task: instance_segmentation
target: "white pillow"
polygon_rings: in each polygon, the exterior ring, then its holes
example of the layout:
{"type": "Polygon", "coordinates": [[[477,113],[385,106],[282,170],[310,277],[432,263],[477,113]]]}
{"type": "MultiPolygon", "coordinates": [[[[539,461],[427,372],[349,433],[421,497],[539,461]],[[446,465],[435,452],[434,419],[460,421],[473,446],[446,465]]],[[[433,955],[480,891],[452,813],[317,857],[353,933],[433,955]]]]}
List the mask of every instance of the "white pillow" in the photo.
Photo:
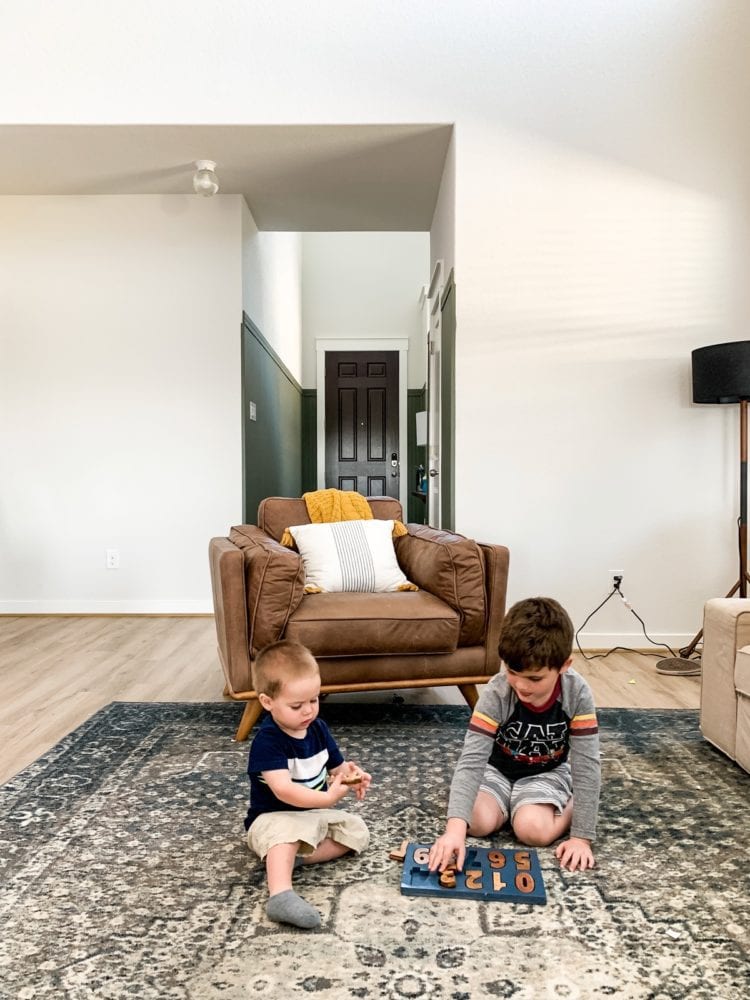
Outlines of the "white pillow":
{"type": "Polygon", "coordinates": [[[306,576],[305,589],[310,591],[345,592],[380,592],[397,590],[409,582],[397,564],[392,536],[394,521],[374,519],[292,526],[288,529],[294,539],[304,564],[306,576]]]}

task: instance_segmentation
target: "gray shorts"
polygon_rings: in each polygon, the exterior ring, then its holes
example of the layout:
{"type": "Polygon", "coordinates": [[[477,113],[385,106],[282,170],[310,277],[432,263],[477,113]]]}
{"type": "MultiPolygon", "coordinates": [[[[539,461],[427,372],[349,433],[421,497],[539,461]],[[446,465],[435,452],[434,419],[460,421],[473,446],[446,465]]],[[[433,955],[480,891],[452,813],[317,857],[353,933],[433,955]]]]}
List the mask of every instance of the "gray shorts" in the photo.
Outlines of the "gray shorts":
{"type": "Polygon", "coordinates": [[[485,770],[479,790],[490,794],[497,802],[506,818],[512,822],[516,812],[520,806],[532,804],[550,804],[554,806],[557,816],[561,813],[572,796],[573,791],[570,765],[566,762],[545,773],[519,778],[514,783],[494,767],[488,764],[485,770]]]}
{"type": "Polygon", "coordinates": [[[262,814],[255,819],[247,832],[247,846],[263,860],[271,848],[277,845],[299,842],[298,855],[310,855],[324,839],[328,837],[358,853],[364,850],[369,842],[369,832],[363,820],[358,816],[336,809],[309,809],[297,811],[275,811],[262,814]]]}

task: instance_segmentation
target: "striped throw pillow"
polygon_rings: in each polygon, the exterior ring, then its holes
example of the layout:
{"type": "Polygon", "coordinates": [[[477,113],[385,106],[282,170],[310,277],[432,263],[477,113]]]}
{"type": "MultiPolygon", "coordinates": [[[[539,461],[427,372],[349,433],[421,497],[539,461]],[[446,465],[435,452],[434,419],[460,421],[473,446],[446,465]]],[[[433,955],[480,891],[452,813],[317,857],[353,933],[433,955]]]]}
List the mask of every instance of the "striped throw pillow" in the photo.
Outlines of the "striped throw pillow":
{"type": "Polygon", "coordinates": [[[381,592],[412,588],[397,563],[392,536],[394,521],[373,519],[292,526],[288,529],[294,539],[305,568],[305,588],[306,592],[381,592]]]}

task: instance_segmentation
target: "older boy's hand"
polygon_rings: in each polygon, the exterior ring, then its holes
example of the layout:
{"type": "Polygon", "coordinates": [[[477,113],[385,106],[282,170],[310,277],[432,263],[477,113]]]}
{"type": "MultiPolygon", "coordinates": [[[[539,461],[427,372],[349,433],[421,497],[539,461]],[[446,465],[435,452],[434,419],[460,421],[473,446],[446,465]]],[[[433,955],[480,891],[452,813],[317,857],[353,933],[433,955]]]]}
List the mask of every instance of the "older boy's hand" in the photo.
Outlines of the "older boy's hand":
{"type": "Polygon", "coordinates": [[[570,837],[569,839],[559,844],[555,851],[555,855],[559,859],[561,866],[571,871],[578,869],[582,870],[594,867],[594,858],[590,842],[586,838],[570,837]]]}
{"type": "Polygon", "coordinates": [[[454,861],[458,870],[463,870],[466,848],[465,844],[467,825],[465,821],[452,816],[447,822],[444,834],[436,840],[430,849],[428,859],[428,867],[431,872],[438,869],[442,872],[450,864],[454,861]]]}

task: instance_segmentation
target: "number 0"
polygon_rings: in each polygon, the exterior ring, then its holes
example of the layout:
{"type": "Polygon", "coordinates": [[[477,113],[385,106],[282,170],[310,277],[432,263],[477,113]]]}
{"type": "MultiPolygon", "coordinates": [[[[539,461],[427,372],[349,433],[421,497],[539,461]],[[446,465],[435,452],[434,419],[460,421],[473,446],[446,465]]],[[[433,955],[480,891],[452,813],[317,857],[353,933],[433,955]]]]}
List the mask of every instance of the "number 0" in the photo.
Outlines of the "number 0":
{"type": "Polygon", "coordinates": [[[528,872],[519,872],[515,878],[515,885],[518,890],[523,893],[529,893],[533,891],[535,887],[535,881],[532,875],[528,872]]]}

